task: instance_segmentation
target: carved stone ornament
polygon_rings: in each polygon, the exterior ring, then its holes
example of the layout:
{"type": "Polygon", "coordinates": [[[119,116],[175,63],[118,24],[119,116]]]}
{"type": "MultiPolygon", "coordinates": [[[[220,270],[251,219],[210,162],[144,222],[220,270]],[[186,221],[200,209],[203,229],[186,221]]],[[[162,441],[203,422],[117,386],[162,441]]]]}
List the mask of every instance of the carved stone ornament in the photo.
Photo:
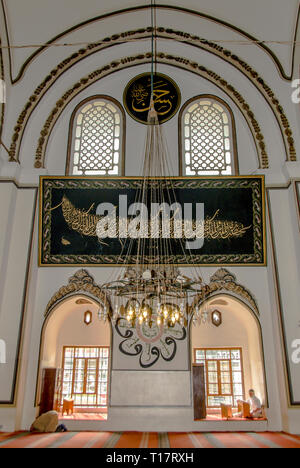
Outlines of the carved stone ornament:
{"type": "Polygon", "coordinates": [[[211,297],[216,293],[227,292],[232,293],[240,297],[243,301],[248,303],[257,315],[259,316],[259,311],[258,306],[256,300],[252,294],[243,286],[237,283],[236,276],[227,270],[228,269],[220,268],[210,279],[210,283],[202,288],[202,292],[196,296],[190,310],[193,310],[200,304],[211,297]]]}
{"type": "Polygon", "coordinates": [[[102,290],[94,281],[93,277],[85,270],[81,269],[74,274],[69,280],[68,285],[62,286],[59,291],[55,293],[49,302],[46,309],[45,316],[46,318],[56,305],[64,299],[69,297],[75,294],[86,293],[91,297],[94,298],[110,310],[110,304],[105,294],[102,290]]]}

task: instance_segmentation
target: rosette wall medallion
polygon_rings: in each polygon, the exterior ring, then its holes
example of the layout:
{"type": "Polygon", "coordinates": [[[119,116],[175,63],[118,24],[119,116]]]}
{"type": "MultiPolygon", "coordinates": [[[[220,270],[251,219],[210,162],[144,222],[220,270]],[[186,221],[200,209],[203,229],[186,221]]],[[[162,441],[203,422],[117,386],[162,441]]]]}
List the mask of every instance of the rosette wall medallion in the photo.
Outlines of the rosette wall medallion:
{"type": "Polygon", "coordinates": [[[173,361],[176,356],[177,350],[177,342],[186,340],[187,334],[186,329],[178,323],[167,329],[164,327],[163,323],[159,324],[155,323],[150,327],[147,322],[137,323],[134,328],[124,317],[117,320],[115,328],[119,336],[123,339],[119,346],[120,352],[126,356],[139,357],[139,366],[145,369],[152,367],[161,359],[167,362],[173,361]]]}

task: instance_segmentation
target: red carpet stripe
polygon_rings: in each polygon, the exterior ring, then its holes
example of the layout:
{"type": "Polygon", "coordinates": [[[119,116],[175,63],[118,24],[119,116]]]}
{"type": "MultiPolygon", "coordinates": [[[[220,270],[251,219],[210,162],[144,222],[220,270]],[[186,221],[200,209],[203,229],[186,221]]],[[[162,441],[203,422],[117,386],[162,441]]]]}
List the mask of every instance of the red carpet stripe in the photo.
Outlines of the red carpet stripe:
{"type": "Polygon", "coordinates": [[[84,446],[90,442],[92,438],[92,434],[86,433],[76,433],[70,440],[66,440],[58,447],[62,449],[65,448],[84,448],[84,446]]]}
{"type": "Polygon", "coordinates": [[[101,433],[100,436],[97,441],[93,444],[91,448],[104,448],[106,446],[107,442],[111,437],[111,433],[101,433]]]}
{"type": "Polygon", "coordinates": [[[274,443],[280,447],[278,448],[300,448],[300,441],[297,442],[291,438],[288,438],[286,435],[282,434],[268,433],[264,433],[263,435],[265,439],[266,439],[274,443]]]}
{"type": "Polygon", "coordinates": [[[144,433],[139,433],[134,432],[130,433],[124,433],[116,444],[115,447],[116,449],[127,448],[140,448],[140,447],[144,433]]]}
{"type": "Polygon", "coordinates": [[[249,448],[268,448],[267,446],[255,440],[247,433],[246,433],[240,432],[242,433],[237,433],[237,436],[240,437],[238,438],[244,442],[242,443],[248,444],[249,448]]]}
{"type": "Polygon", "coordinates": [[[179,448],[194,448],[195,446],[190,437],[189,434],[183,433],[172,433],[174,434],[169,434],[170,448],[174,449],[179,448]]]}
{"type": "MultiPolygon", "coordinates": [[[[116,445],[119,441],[122,435],[122,433],[112,433],[105,443],[104,442],[103,448],[115,448],[116,445]]],[[[127,447],[130,448],[132,447],[127,447]]]]}
{"type": "Polygon", "coordinates": [[[149,436],[148,444],[148,448],[158,448],[158,433],[150,433],[149,436]]]}
{"type": "Polygon", "coordinates": [[[170,448],[174,449],[203,448],[300,448],[300,437],[283,433],[202,433],[142,433],[132,432],[120,433],[98,432],[77,432],[46,434],[31,434],[24,432],[0,434],[0,448],[117,448],[170,448]]]}
{"type": "Polygon", "coordinates": [[[68,447],[70,445],[70,441],[74,436],[75,438],[76,433],[69,432],[67,433],[63,433],[60,438],[56,440],[46,447],[47,448],[52,449],[57,448],[61,448],[62,445],[66,443],[68,443],[68,447]]]}
{"type": "Polygon", "coordinates": [[[217,433],[219,434],[214,434],[214,436],[221,444],[225,448],[249,448],[250,445],[253,445],[252,447],[253,449],[255,444],[250,444],[250,442],[240,437],[239,434],[233,433],[235,434],[227,433],[217,433]]]}
{"type": "Polygon", "coordinates": [[[282,448],[273,441],[266,438],[264,432],[263,434],[257,433],[250,433],[249,435],[253,438],[260,443],[265,445],[267,448],[271,448],[275,449],[282,448]]]}
{"type": "Polygon", "coordinates": [[[285,433],[282,433],[282,435],[283,437],[289,439],[287,440],[291,440],[298,445],[299,444],[300,446],[300,437],[298,436],[285,433]]]}
{"type": "Polygon", "coordinates": [[[85,445],[83,448],[102,448],[103,446],[111,436],[111,433],[94,433],[93,435],[89,434],[91,438],[90,439],[85,445]]]}
{"type": "Polygon", "coordinates": [[[30,436],[28,432],[23,432],[21,433],[11,434],[7,440],[0,443],[0,448],[12,448],[16,447],[17,448],[26,446],[28,438],[30,436]]]}
{"type": "Polygon", "coordinates": [[[62,434],[58,434],[54,433],[55,434],[33,434],[28,437],[29,440],[30,438],[29,444],[24,448],[45,448],[47,447],[56,441],[60,440],[62,434]]]}

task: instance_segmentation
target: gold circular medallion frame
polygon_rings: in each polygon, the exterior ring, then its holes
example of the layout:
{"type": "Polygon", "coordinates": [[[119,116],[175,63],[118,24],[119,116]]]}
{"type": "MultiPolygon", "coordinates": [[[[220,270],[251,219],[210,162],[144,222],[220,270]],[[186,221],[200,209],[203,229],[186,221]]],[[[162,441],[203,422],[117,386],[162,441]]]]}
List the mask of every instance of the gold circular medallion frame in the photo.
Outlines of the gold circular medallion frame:
{"type": "MultiPolygon", "coordinates": [[[[129,82],[125,89],[123,96],[124,107],[129,115],[137,122],[147,125],[148,123],[148,113],[150,109],[151,89],[151,72],[138,75],[129,82]]],[[[154,78],[154,98],[155,106],[160,124],[162,124],[172,119],[178,113],[181,103],[181,93],[179,88],[175,81],[166,75],[159,73],[155,73],[154,78]]]]}

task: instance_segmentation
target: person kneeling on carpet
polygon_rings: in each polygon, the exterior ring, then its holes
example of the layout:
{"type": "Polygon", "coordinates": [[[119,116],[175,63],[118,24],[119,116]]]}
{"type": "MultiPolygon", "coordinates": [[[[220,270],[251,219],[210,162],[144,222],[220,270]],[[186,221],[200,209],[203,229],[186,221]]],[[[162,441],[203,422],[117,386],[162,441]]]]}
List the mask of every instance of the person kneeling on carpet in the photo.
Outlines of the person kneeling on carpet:
{"type": "Polygon", "coordinates": [[[63,425],[59,425],[59,420],[58,413],[55,411],[51,411],[42,415],[35,420],[30,429],[30,432],[39,433],[48,433],[63,432],[67,432],[67,428],[63,425]]]}

